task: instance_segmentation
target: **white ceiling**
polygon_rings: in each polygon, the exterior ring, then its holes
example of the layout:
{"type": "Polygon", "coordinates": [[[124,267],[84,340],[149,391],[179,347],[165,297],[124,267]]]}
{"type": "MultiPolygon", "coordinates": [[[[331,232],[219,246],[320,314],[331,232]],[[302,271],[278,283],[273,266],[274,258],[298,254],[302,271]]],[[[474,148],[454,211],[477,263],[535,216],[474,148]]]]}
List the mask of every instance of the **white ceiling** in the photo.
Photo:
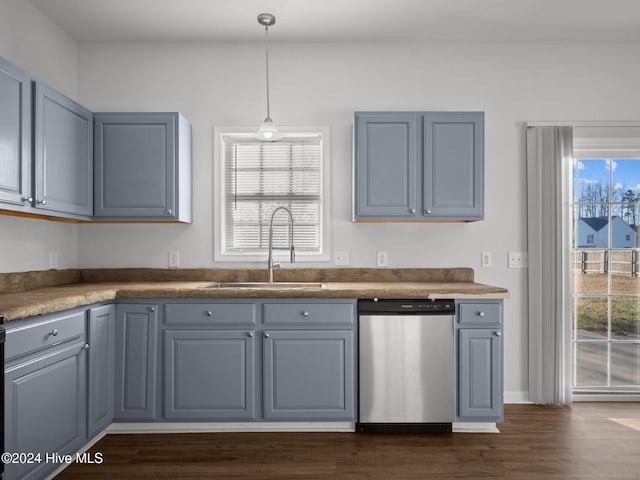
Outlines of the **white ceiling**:
{"type": "Polygon", "coordinates": [[[398,41],[424,39],[465,40],[537,40],[541,39],[584,40],[640,40],[640,0],[30,0],[78,42],[93,41],[119,42],[126,41],[199,41],[234,42],[261,41],[264,31],[255,19],[259,13],[268,12],[276,15],[277,23],[270,31],[270,41],[317,42],[348,41],[398,41]]]}

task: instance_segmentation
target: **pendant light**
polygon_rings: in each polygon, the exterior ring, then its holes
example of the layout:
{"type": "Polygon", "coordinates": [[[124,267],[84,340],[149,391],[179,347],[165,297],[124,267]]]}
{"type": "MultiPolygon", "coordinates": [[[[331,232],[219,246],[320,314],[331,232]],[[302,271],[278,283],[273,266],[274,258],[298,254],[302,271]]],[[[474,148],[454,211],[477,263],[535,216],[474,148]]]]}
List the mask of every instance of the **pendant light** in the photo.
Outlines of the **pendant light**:
{"type": "Polygon", "coordinates": [[[260,126],[256,135],[256,138],[263,141],[275,141],[280,139],[281,135],[270,117],[269,77],[269,66],[268,43],[268,28],[275,24],[276,19],[274,15],[267,13],[261,13],[257,18],[259,24],[265,26],[265,43],[266,77],[266,118],[260,126]]]}

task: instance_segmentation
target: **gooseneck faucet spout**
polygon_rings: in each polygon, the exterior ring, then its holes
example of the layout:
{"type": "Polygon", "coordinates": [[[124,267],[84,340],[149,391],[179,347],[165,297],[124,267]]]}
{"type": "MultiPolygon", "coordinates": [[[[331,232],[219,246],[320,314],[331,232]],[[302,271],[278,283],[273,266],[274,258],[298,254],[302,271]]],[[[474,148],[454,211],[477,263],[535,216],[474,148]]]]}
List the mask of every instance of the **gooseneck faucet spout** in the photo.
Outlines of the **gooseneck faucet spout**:
{"type": "Polygon", "coordinates": [[[294,221],[292,213],[288,207],[280,206],[275,208],[271,215],[269,231],[268,267],[268,282],[273,284],[273,269],[281,266],[273,260],[273,249],[282,250],[290,250],[290,262],[295,263],[294,232],[294,221]],[[289,239],[289,247],[273,247],[273,228],[274,218],[280,209],[287,212],[290,220],[289,239]]]}

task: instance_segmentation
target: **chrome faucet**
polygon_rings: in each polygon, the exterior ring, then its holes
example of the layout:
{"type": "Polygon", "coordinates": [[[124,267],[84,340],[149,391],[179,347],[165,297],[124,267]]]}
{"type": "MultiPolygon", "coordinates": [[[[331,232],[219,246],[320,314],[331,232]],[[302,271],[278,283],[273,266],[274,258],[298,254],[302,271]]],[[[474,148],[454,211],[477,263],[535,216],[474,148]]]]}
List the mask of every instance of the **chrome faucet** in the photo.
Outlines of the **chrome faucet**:
{"type": "Polygon", "coordinates": [[[273,284],[273,269],[281,266],[273,260],[273,250],[290,250],[290,262],[295,264],[295,254],[293,232],[294,234],[294,221],[293,216],[289,208],[281,206],[274,209],[272,213],[270,221],[269,234],[268,266],[268,282],[273,284]],[[273,247],[273,226],[274,218],[278,211],[283,210],[288,213],[290,221],[289,239],[290,247],[273,247]]]}

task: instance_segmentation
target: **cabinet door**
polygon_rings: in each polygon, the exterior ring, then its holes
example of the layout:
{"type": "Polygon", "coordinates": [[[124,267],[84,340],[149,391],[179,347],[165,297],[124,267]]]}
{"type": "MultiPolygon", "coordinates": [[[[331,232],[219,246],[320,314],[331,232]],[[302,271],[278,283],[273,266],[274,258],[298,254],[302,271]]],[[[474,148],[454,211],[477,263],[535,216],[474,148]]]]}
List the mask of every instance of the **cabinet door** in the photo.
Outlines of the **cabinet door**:
{"type": "Polygon", "coordinates": [[[278,331],[270,330],[263,333],[263,402],[264,418],[271,420],[344,420],[350,421],[354,419],[354,348],[352,331],[278,331]]]}
{"type": "Polygon", "coordinates": [[[200,330],[198,331],[165,331],[165,351],[164,389],[165,419],[232,420],[251,420],[255,418],[255,363],[254,330],[200,330]]]}
{"type": "Polygon", "coordinates": [[[418,115],[410,113],[360,113],[355,115],[354,148],[354,220],[365,220],[369,217],[380,219],[396,217],[415,218],[417,203],[417,186],[420,179],[417,169],[418,161],[418,115]]]}
{"type": "Polygon", "coordinates": [[[85,108],[44,84],[36,81],[34,98],[35,106],[35,164],[36,184],[35,208],[45,210],[83,216],[92,216],[93,209],[93,114],[85,108]]]}
{"type": "Polygon", "coordinates": [[[423,144],[424,166],[423,183],[424,187],[423,198],[423,213],[425,218],[439,218],[469,220],[479,220],[483,218],[484,154],[484,114],[480,112],[434,112],[423,115],[423,144]]]}
{"type": "Polygon", "coordinates": [[[170,220],[177,217],[176,187],[177,137],[178,114],[148,114],[138,113],[106,114],[98,113],[95,122],[95,194],[96,202],[94,215],[98,217],[153,218],[170,220]]]}
{"type": "Polygon", "coordinates": [[[498,328],[488,329],[461,328],[459,331],[458,362],[459,375],[458,380],[458,414],[459,420],[478,421],[503,421],[502,375],[502,349],[501,332],[498,328]]]}
{"type": "Polygon", "coordinates": [[[67,455],[76,453],[86,440],[86,358],[83,342],[77,342],[61,349],[48,351],[39,358],[8,368],[5,373],[5,410],[7,417],[5,424],[5,448],[7,452],[40,453],[42,462],[6,464],[5,479],[39,479],[60,466],[59,463],[44,460],[47,454],[67,455]]]}
{"type": "Polygon", "coordinates": [[[157,313],[158,309],[156,305],[140,305],[122,304],[116,306],[116,334],[114,419],[149,420],[156,418],[156,379],[157,345],[157,313]]]}
{"type": "Polygon", "coordinates": [[[88,437],[91,438],[111,424],[113,417],[114,352],[115,342],[115,305],[106,305],[100,307],[92,308],[89,312],[88,331],[89,357],[88,370],[88,437]]]}
{"type": "Polygon", "coordinates": [[[31,79],[29,75],[0,57],[0,145],[2,146],[0,154],[0,202],[7,203],[1,207],[20,210],[30,207],[28,199],[31,195],[31,79]]]}

